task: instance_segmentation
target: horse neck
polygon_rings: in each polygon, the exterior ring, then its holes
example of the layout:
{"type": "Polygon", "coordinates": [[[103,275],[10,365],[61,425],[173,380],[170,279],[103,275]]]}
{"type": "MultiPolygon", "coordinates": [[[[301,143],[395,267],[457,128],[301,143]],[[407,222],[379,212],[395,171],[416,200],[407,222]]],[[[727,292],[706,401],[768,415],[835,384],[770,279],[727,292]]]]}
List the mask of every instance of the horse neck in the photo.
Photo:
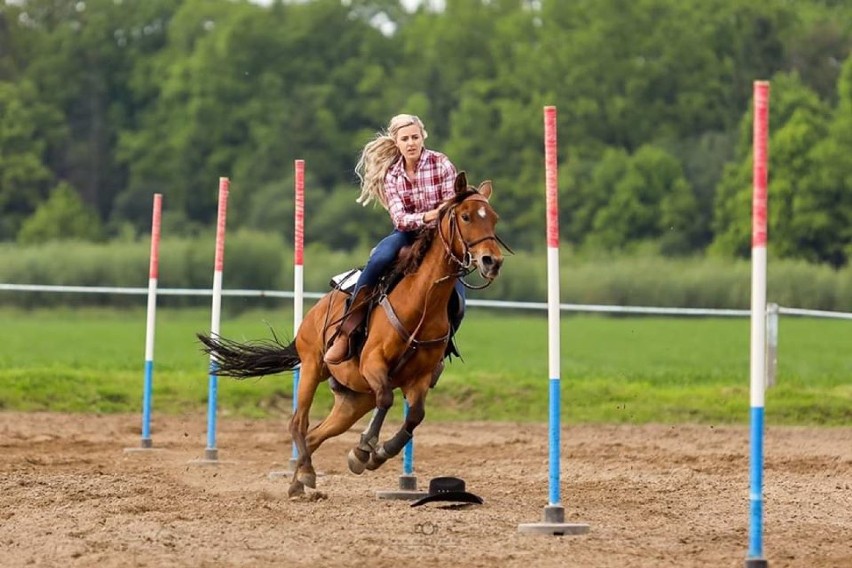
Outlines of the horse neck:
{"type": "Polygon", "coordinates": [[[449,258],[440,236],[436,234],[416,271],[403,279],[396,289],[402,289],[408,297],[417,299],[409,305],[417,306],[416,310],[421,311],[435,304],[446,306],[457,278],[456,274],[457,264],[449,258]]]}

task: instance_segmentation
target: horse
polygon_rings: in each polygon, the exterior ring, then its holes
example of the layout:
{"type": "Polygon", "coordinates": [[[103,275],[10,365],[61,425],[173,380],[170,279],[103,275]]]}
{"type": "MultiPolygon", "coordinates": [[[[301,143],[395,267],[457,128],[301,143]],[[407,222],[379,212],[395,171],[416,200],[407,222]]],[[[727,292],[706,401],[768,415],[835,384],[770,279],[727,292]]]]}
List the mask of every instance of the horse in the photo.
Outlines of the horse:
{"type": "Polygon", "coordinates": [[[320,299],[306,314],[291,343],[284,345],[277,338],[241,343],[218,336],[197,334],[205,352],[211,356],[215,374],[240,379],[291,371],[301,364],[296,410],[289,423],[289,430],[299,454],[287,495],[293,497],[305,493],[305,487],[316,489],[316,473],[312,464],[312,455],[324,441],[345,432],[370,411],[375,410],[357,445],[350,450],[347,460],[350,471],[360,475],[365,469],[374,470],[401,451],[425,416],[425,400],[437,377],[436,370],[443,361],[451,333],[448,305],[458,277],[467,287],[464,277],[476,269],[487,286],[499,275],[503,261],[501,246],[512,252],[495,233],[499,217],[490,204],[493,189],[491,181],[484,181],[476,188],[467,184],[466,174],[461,171],[454,181],[455,196],[442,203],[435,226],[423,229],[412,246],[408,262],[397,261],[398,281],[392,289],[383,291],[366,321],[366,337],[358,355],[337,364],[325,363],[323,356],[336,327],[345,314],[347,293],[335,288],[320,299]],[[401,429],[381,445],[379,439],[384,419],[393,402],[395,389],[400,389],[409,405],[409,411],[401,429]],[[329,415],[309,430],[309,414],[316,390],[327,379],[335,400],[329,415]]]}

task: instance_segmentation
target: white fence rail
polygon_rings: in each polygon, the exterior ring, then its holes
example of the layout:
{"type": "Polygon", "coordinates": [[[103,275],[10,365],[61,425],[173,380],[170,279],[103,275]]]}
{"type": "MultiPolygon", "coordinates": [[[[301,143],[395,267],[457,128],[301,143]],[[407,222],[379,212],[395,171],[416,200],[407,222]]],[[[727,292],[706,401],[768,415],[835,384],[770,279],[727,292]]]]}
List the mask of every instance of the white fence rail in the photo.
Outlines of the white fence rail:
{"type": "MultiPolygon", "coordinates": [[[[750,310],[737,309],[682,308],[581,304],[560,303],[561,312],[627,314],[718,317],[750,317],[750,310]]],[[[767,325],[768,329],[766,351],[767,362],[765,382],[767,387],[774,385],[777,365],[778,314],[796,316],[852,320],[852,313],[782,307],[775,304],[768,304],[767,309],[767,325]]],[[[148,287],[116,287],[16,284],[0,283],[0,291],[63,293],[133,295],[148,295],[148,287]]],[[[546,302],[527,302],[468,299],[466,305],[502,309],[517,309],[546,311],[548,307],[546,302]]],[[[291,291],[231,289],[221,291],[223,296],[248,297],[293,298],[295,293],[291,291]]],[[[159,288],[156,294],[166,296],[212,296],[212,289],[168,288],[159,288]]],[[[313,299],[320,299],[325,293],[304,292],[303,297],[313,299]]]]}
{"type": "MultiPolygon", "coordinates": [[[[562,303],[559,308],[565,312],[692,316],[715,317],[749,317],[750,310],[740,309],[685,308],[667,307],[605,305],[562,303]]],[[[17,284],[0,283],[0,291],[132,295],[147,295],[148,287],[117,287],[17,284]]],[[[468,299],[466,305],[502,309],[547,310],[547,302],[530,302],[468,299]]],[[[778,313],[784,315],[852,320],[852,313],[793,308],[778,306],[778,313]]],[[[293,291],[268,290],[230,289],[221,291],[223,296],[248,297],[293,298],[293,291]]],[[[165,296],[212,296],[212,289],[180,288],[159,288],[157,294],[165,296]]],[[[320,299],[325,293],[305,292],[303,297],[313,299],[320,299]]]]}

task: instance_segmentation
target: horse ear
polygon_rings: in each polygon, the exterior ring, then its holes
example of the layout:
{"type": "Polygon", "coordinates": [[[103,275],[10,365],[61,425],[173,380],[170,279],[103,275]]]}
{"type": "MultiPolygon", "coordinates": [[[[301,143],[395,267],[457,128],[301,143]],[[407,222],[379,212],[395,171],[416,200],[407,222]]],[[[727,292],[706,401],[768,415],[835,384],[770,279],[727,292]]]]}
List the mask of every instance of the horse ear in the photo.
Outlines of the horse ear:
{"type": "Polygon", "coordinates": [[[466,174],[463,170],[457,174],[454,187],[455,189],[455,193],[458,194],[465,192],[468,188],[466,174]]]}
{"type": "Polygon", "coordinates": [[[492,195],[493,189],[491,180],[486,180],[481,183],[477,191],[487,199],[490,199],[491,195],[492,195]]]}

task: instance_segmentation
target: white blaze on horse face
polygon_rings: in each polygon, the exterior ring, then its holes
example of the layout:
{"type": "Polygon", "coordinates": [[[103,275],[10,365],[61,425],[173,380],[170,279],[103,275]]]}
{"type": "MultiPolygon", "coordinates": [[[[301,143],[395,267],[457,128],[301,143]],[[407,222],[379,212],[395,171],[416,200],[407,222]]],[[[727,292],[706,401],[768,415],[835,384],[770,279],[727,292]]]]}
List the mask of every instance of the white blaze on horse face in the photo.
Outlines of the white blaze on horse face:
{"type": "Polygon", "coordinates": [[[487,214],[485,207],[483,206],[484,207],[480,207],[477,211],[478,216],[483,219],[486,218],[487,214]]]}

